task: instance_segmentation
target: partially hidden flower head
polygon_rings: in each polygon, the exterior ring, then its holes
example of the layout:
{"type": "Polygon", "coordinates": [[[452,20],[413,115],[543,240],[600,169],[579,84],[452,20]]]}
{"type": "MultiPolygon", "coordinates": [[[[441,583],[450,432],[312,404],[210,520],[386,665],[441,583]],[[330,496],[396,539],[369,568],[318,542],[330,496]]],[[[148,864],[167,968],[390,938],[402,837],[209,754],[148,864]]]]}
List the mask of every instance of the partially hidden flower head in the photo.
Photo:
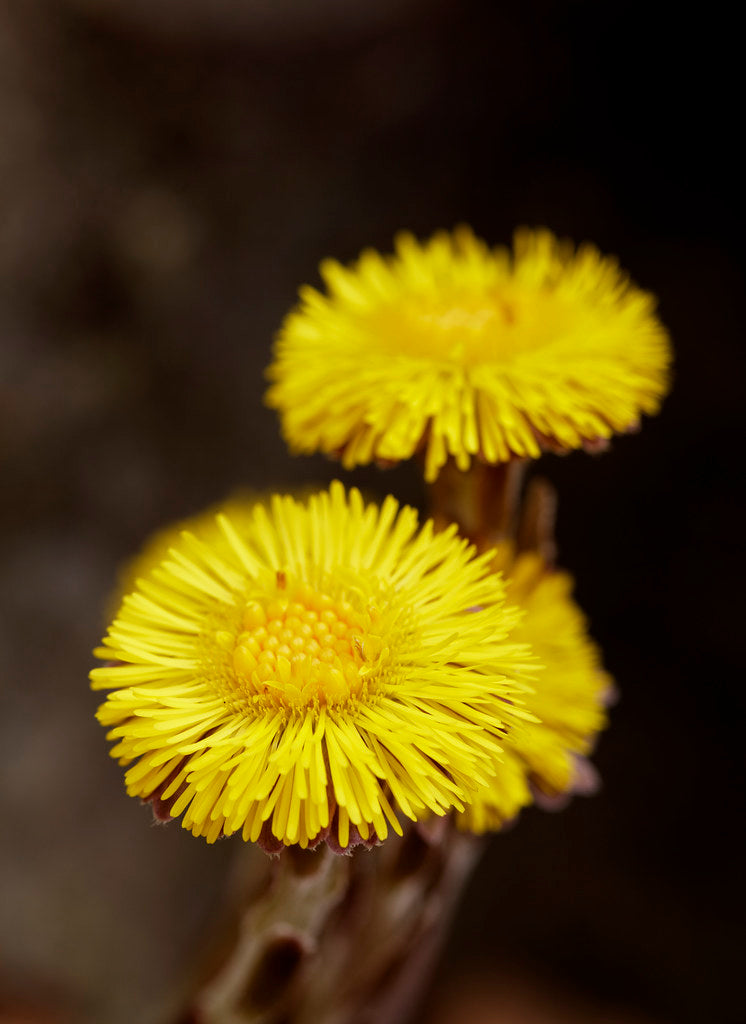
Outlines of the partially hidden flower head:
{"type": "Polygon", "coordinates": [[[500,770],[504,736],[526,728],[533,716],[523,708],[534,663],[527,649],[509,636],[519,614],[507,603],[501,577],[491,571],[490,555],[479,555],[452,528],[435,534],[430,521],[420,528],[416,512],[388,497],[379,508],[337,483],[302,502],[287,496],[256,504],[250,516],[217,515],[176,537],[166,557],[137,580],[96,654],[107,663],[91,672],[93,687],[110,690],[97,715],[115,744],[111,752],[126,767],[127,792],[152,802],[209,842],[236,832],[270,850],[286,845],[312,846],[325,839],[336,850],[401,831],[400,815],[413,819],[460,809],[500,770]]]}
{"type": "Polygon", "coordinates": [[[531,699],[531,709],[540,721],[528,723],[521,733],[506,737],[502,769],[456,819],[461,828],[478,833],[498,828],[515,817],[521,808],[535,801],[559,804],[574,792],[590,791],[595,783],[595,773],[586,760],[607,720],[606,707],[612,692],[612,681],[602,666],[600,651],[589,635],[584,614],[572,597],[573,579],[567,572],[550,567],[538,552],[515,553],[510,543],[499,546],[496,561],[505,575],[508,598],[524,612],[511,635],[515,641],[529,644],[541,663],[531,699]]]}
{"type": "Polygon", "coordinates": [[[120,568],[117,583],[110,600],[111,618],[117,613],[125,596],[136,589],[138,580],[151,574],[168,556],[170,548],[179,543],[183,531],[197,532],[202,540],[208,544],[221,543],[223,535],[218,522],[218,514],[226,515],[236,529],[241,530],[251,521],[253,510],[262,495],[252,492],[240,492],[205,510],[167,525],[152,534],[134,558],[127,559],[120,568]]]}
{"type": "Polygon", "coordinates": [[[392,257],[368,250],[349,268],[329,259],[320,265],[325,291],[303,287],[299,305],[287,316],[277,338],[267,402],[280,412],[284,435],[292,449],[304,453],[319,450],[340,456],[346,468],[371,461],[398,461],[424,450],[426,479],[433,480],[449,456],[464,470],[474,456],[489,463],[539,456],[545,448],[562,451],[602,445],[613,433],[635,428],[642,414],[655,414],[667,389],[671,356],[668,335],[655,313],[655,298],[633,285],[614,258],[602,256],[590,243],[576,249],[544,229],[516,231],[513,250],[491,249],[464,226],[421,243],[408,234],[399,235],[392,257]]]}

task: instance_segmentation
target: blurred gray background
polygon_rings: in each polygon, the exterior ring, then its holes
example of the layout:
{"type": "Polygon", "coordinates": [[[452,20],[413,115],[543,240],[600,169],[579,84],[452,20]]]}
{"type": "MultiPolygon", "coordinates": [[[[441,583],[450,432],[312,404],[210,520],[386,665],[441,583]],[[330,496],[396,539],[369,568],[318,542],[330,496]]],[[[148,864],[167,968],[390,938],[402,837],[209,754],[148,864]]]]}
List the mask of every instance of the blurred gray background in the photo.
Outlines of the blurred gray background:
{"type": "MultiPolygon", "coordinates": [[[[560,488],[559,548],[624,696],[596,756],[606,789],[556,817],[531,810],[513,831],[494,840],[470,887],[422,1021],[549,1022],[581,1021],[734,1022],[743,1018],[736,964],[742,927],[741,758],[743,715],[739,546],[743,517],[739,426],[743,388],[742,235],[730,98],[736,92],[734,30],[709,9],[691,23],[659,6],[542,2],[510,5],[477,0],[59,0],[0,1],[0,590],[2,846],[0,850],[0,1021],[73,1021],[85,1024],[156,1024],[207,930],[238,839],[209,848],[175,826],[151,828],[149,811],[125,796],[119,768],[109,757],[86,680],[118,567],[152,530],[243,487],[291,486],[339,475],[323,458],[291,460],[262,398],[272,337],[302,281],[316,282],[321,257],[353,258],[366,245],[386,250],[402,226],[423,235],[465,220],[492,243],[508,242],[515,224],[540,224],[618,255],[640,284],[656,292],[677,349],[676,386],[660,417],[601,457],[547,457],[540,467],[560,488]]],[[[410,466],[384,474],[362,469],[343,478],[420,503],[423,492],[410,466]]]]}

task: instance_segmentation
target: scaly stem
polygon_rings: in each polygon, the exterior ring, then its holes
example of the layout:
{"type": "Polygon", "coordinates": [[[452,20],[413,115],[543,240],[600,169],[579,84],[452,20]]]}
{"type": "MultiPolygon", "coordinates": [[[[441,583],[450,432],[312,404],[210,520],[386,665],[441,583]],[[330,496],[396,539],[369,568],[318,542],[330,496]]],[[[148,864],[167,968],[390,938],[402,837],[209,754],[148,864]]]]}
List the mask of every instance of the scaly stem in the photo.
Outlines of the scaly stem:
{"type": "Polygon", "coordinates": [[[437,529],[455,522],[461,534],[468,537],[482,551],[502,542],[515,539],[518,527],[520,498],[527,462],[521,459],[514,459],[506,463],[491,465],[474,461],[467,472],[460,471],[452,460],[448,461],[430,488],[431,507],[437,529]]]}
{"type": "Polygon", "coordinates": [[[369,851],[359,847],[349,856],[333,854],[324,844],[314,852],[289,848],[265,866],[266,877],[238,915],[235,938],[217,970],[191,997],[188,1013],[180,1018],[180,1024],[398,1024],[406,1019],[427,980],[459,896],[483,843],[478,838],[457,832],[450,817],[408,827],[403,838],[391,837],[380,847],[369,851]]]}

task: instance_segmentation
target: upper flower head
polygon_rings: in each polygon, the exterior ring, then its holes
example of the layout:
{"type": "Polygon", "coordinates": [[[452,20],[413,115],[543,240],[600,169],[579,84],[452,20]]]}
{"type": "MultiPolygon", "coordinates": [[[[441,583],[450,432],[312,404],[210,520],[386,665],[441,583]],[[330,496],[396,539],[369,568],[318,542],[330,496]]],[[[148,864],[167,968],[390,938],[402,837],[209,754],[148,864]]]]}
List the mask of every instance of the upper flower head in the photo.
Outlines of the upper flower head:
{"type": "Polygon", "coordinates": [[[634,427],[643,413],[655,413],[667,388],[670,348],[667,333],[656,316],[653,296],[636,288],[614,260],[586,244],[575,250],[545,230],[516,232],[513,254],[502,248],[491,250],[465,227],[451,234],[440,233],[422,245],[407,233],[397,237],[396,254],[387,258],[368,250],[349,269],[330,259],[320,266],[327,294],[305,286],[300,303],[287,317],[279,333],[267,401],[281,412],[284,435],[295,451],[340,453],[346,468],[375,459],[398,461],[425,447],[427,479],[433,480],[449,455],[465,470],[474,455],[492,463],[540,455],[543,447],[564,450],[597,445],[613,433],[634,427]]]}
{"type": "Polygon", "coordinates": [[[525,686],[518,678],[530,670],[526,647],[506,640],[517,614],[505,604],[502,580],[490,571],[489,556],[480,556],[451,529],[435,535],[430,522],[418,531],[417,513],[389,497],[379,509],[338,484],[302,503],[284,496],[254,507],[251,517],[220,514],[180,534],[164,560],[140,579],[126,598],[97,655],[109,663],[92,671],[93,687],[112,690],[97,715],[117,742],[111,753],[130,766],[126,777],[129,794],[164,802],[171,817],[183,813],[183,825],[209,841],[240,830],[245,839],[306,846],[326,838],[337,848],[399,830],[398,811],[412,818],[461,808],[499,770],[502,738],[532,717],[520,709],[525,686]]]}
{"type": "Polygon", "coordinates": [[[460,826],[476,833],[499,827],[512,817],[538,793],[551,798],[570,793],[578,787],[581,759],[592,751],[597,735],[606,723],[606,704],[613,684],[601,666],[600,653],[588,634],[584,615],[571,596],[573,580],[567,572],[552,570],[538,553],[528,552],[514,558],[509,544],[498,549],[498,561],[505,573],[508,598],[525,613],[511,634],[513,640],[529,644],[543,667],[537,674],[529,706],[540,721],[526,724],[519,734],[505,737],[503,766],[499,772],[457,819],[460,826]]]}

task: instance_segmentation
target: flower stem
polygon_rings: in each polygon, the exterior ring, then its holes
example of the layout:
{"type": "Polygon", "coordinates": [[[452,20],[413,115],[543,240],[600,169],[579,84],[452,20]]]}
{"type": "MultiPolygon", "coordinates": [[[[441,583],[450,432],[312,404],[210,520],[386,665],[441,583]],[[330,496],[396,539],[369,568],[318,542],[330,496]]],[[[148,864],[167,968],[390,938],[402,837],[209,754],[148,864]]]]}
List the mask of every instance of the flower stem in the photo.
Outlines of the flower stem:
{"type": "Polygon", "coordinates": [[[518,528],[520,502],[527,461],[515,458],[508,462],[493,465],[474,461],[468,471],[460,471],[453,460],[448,461],[430,488],[430,498],[432,513],[437,528],[441,529],[452,523],[456,523],[461,534],[467,536],[481,552],[501,542],[514,539],[518,528]]]}
{"type": "Polygon", "coordinates": [[[390,837],[382,846],[369,851],[359,847],[349,856],[334,855],[323,843],[315,852],[288,848],[264,868],[266,877],[239,913],[234,942],[218,969],[191,995],[188,1012],[179,1018],[179,1024],[398,1024],[406,1019],[423,990],[461,891],[483,845],[478,838],[457,832],[450,817],[408,827],[403,838],[390,837]]]}

